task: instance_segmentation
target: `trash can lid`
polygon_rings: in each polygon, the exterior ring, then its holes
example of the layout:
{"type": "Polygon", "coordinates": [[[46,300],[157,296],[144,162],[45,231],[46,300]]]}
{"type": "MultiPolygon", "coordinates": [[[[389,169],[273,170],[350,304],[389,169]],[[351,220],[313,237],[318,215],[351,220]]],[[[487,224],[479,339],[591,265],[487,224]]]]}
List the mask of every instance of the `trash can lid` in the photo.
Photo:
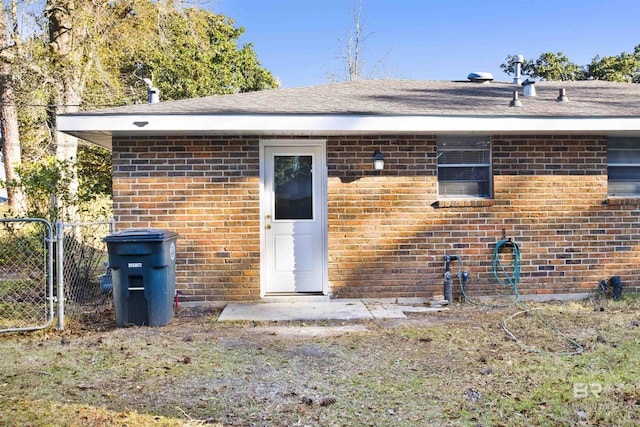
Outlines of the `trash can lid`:
{"type": "Polygon", "coordinates": [[[113,233],[103,238],[103,242],[125,242],[148,241],[165,241],[177,237],[178,233],[169,230],[149,228],[139,228],[135,229],[129,229],[113,233]]]}

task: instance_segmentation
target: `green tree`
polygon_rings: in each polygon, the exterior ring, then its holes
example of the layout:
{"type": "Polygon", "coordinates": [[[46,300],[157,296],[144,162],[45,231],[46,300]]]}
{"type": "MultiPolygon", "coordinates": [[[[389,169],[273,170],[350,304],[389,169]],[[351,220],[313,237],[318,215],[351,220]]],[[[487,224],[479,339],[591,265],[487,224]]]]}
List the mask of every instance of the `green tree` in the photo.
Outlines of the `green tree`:
{"type": "Polygon", "coordinates": [[[142,77],[152,78],[154,86],[160,89],[161,98],[169,100],[270,89],[278,86],[274,77],[262,67],[251,44],[238,45],[238,39],[244,33],[244,28],[236,28],[232,19],[202,9],[189,8],[179,11],[175,10],[158,16],[156,33],[147,38],[146,42],[127,50],[128,54],[122,58],[122,66],[120,73],[124,78],[123,87],[136,87],[142,77]]]}
{"type": "MultiPolygon", "coordinates": [[[[3,3],[5,10],[18,11],[12,5],[23,4],[22,16],[7,13],[8,20],[0,21],[0,27],[7,36],[0,48],[0,87],[6,96],[16,95],[10,104],[17,108],[19,135],[18,148],[22,148],[21,160],[28,165],[19,169],[26,175],[10,180],[19,184],[16,190],[42,184],[45,190],[58,191],[59,187],[45,186],[43,180],[35,179],[31,167],[39,165],[45,170],[52,171],[50,155],[56,155],[58,163],[57,173],[70,175],[56,178],[55,182],[68,185],[69,195],[61,206],[69,210],[65,216],[73,216],[74,203],[91,200],[93,196],[111,192],[110,154],[106,150],[80,145],[75,138],[55,133],[55,115],[110,105],[123,105],[146,102],[147,94],[143,77],[153,78],[164,100],[258,90],[278,87],[274,77],[261,66],[251,44],[239,45],[238,40],[245,29],[235,27],[232,19],[199,8],[182,8],[180,1],[117,0],[111,1],[75,0],[45,0],[31,1],[9,0],[3,3]],[[15,37],[12,30],[29,15],[35,16],[27,37],[15,37]],[[27,48],[15,49],[17,39],[27,48]]],[[[29,190],[27,197],[39,199],[39,193],[29,190]]],[[[60,209],[46,209],[60,215],[60,209]]]]}
{"type": "Polygon", "coordinates": [[[105,196],[110,197],[112,193],[112,181],[111,174],[112,170],[111,155],[106,149],[86,144],[81,144],[78,149],[78,157],[77,161],[78,177],[80,186],[78,194],[79,202],[90,202],[98,196],[105,196]]]}
{"type": "Polygon", "coordinates": [[[31,217],[45,218],[52,223],[59,219],[66,221],[73,220],[68,215],[68,206],[77,206],[76,194],[71,191],[70,183],[71,175],[69,171],[74,166],[71,162],[59,159],[54,156],[50,156],[38,163],[26,163],[18,168],[18,178],[9,184],[19,189],[26,195],[26,216],[31,217]]]}
{"type": "MultiPolygon", "coordinates": [[[[103,46],[111,39],[118,38],[121,31],[135,38],[145,37],[143,32],[135,33],[129,29],[135,28],[136,16],[128,12],[131,6],[144,1],[125,1],[56,0],[46,0],[43,14],[46,20],[47,31],[45,39],[50,49],[46,58],[49,67],[47,75],[51,109],[50,121],[55,130],[55,119],[57,115],[77,112],[86,104],[85,95],[90,85],[108,85],[113,78],[110,73],[112,58],[118,56],[118,52],[105,50],[103,46]]],[[[53,141],[56,157],[63,162],[69,162],[70,167],[61,170],[71,175],[65,181],[69,186],[70,193],[77,197],[79,184],[76,162],[78,154],[78,140],[73,136],[52,131],[53,141]]],[[[78,206],[65,205],[65,216],[75,219],[78,206]]]]}
{"type": "MultiPolygon", "coordinates": [[[[585,80],[589,79],[621,82],[640,83],[640,45],[636,45],[633,53],[623,52],[617,56],[594,57],[590,64],[584,66],[580,66],[571,61],[561,51],[556,54],[548,52],[541,55],[536,60],[530,61],[525,60],[522,66],[522,74],[545,80],[585,80]]],[[[515,56],[508,55],[505,62],[499,66],[506,74],[511,75],[515,74],[515,56]]]]}
{"type": "MultiPolygon", "coordinates": [[[[581,80],[585,78],[585,74],[580,66],[570,61],[567,56],[560,52],[556,54],[551,52],[547,52],[540,55],[537,59],[530,61],[525,60],[522,66],[522,74],[535,78],[546,80],[581,80]]],[[[515,56],[510,55],[506,57],[506,62],[499,66],[507,74],[515,74],[515,56]]]]}
{"type": "Polygon", "coordinates": [[[596,80],[603,80],[634,83],[640,83],[640,44],[634,47],[634,53],[629,53],[623,52],[616,56],[606,56],[604,57],[596,56],[587,67],[587,76],[596,80]]]}
{"type": "MultiPolygon", "coordinates": [[[[93,108],[97,104],[133,104],[147,101],[147,87],[142,78],[152,78],[154,85],[160,89],[161,99],[170,100],[269,89],[279,86],[272,74],[262,67],[251,44],[238,45],[238,40],[245,30],[235,27],[232,19],[198,8],[177,9],[168,3],[143,2],[115,2],[110,13],[121,19],[126,16],[126,23],[100,44],[100,67],[103,75],[88,82],[84,95],[85,108],[93,108]]],[[[80,145],[78,149],[78,171],[80,182],[80,200],[86,200],[92,194],[111,194],[111,172],[110,153],[99,148],[80,145]]]]}
{"type": "MultiPolygon", "coordinates": [[[[240,46],[237,41],[244,32],[244,28],[236,28],[232,19],[198,8],[177,9],[168,4],[148,2],[134,3],[116,2],[111,13],[119,17],[126,16],[129,21],[99,46],[102,51],[101,69],[106,78],[94,80],[88,83],[84,96],[87,109],[101,103],[120,104],[133,104],[147,101],[147,87],[142,78],[152,78],[154,86],[160,89],[161,99],[172,100],[276,88],[278,84],[272,74],[262,67],[250,43],[240,46]]],[[[81,145],[78,149],[79,174],[81,191],[80,200],[85,200],[92,194],[111,194],[111,183],[110,154],[106,150],[81,145]],[[92,192],[86,193],[85,188],[90,188],[92,192]],[[108,167],[99,168],[101,164],[108,167]]]]}

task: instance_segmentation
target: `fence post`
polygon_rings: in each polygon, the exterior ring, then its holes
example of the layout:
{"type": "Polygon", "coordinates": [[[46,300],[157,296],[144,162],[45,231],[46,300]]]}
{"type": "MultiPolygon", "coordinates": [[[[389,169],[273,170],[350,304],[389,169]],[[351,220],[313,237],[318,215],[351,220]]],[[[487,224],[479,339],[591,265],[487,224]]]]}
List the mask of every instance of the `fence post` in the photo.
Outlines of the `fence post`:
{"type": "Polygon", "coordinates": [[[57,292],[57,307],[58,327],[59,331],[64,329],[64,302],[65,298],[64,287],[64,267],[63,263],[64,257],[64,226],[62,221],[58,220],[56,223],[56,242],[57,246],[56,255],[56,270],[57,292]]]}

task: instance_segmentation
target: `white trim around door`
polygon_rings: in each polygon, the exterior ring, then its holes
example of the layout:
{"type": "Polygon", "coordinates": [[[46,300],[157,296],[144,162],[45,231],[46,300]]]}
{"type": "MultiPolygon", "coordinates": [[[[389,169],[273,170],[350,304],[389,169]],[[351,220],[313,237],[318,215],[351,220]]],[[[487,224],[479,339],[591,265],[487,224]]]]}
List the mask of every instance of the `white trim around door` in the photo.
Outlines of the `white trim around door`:
{"type": "Polygon", "coordinates": [[[327,273],[327,187],[326,140],[260,140],[260,158],[261,296],[284,295],[307,295],[328,294],[327,273]]]}

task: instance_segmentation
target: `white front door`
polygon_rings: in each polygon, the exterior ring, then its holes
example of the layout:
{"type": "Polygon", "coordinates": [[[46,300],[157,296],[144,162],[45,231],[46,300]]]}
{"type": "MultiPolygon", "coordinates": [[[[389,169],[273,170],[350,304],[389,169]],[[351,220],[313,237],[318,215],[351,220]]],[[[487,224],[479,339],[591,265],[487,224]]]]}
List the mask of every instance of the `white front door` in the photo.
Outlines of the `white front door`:
{"type": "Polygon", "coordinates": [[[326,213],[324,143],[315,143],[309,140],[301,142],[290,141],[286,142],[263,141],[261,145],[262,153],[262,178],[263,182],[262,201],[262,236],[263,294],[284,293],[316,293],[325,292],[326,273],[326,213]]]}

